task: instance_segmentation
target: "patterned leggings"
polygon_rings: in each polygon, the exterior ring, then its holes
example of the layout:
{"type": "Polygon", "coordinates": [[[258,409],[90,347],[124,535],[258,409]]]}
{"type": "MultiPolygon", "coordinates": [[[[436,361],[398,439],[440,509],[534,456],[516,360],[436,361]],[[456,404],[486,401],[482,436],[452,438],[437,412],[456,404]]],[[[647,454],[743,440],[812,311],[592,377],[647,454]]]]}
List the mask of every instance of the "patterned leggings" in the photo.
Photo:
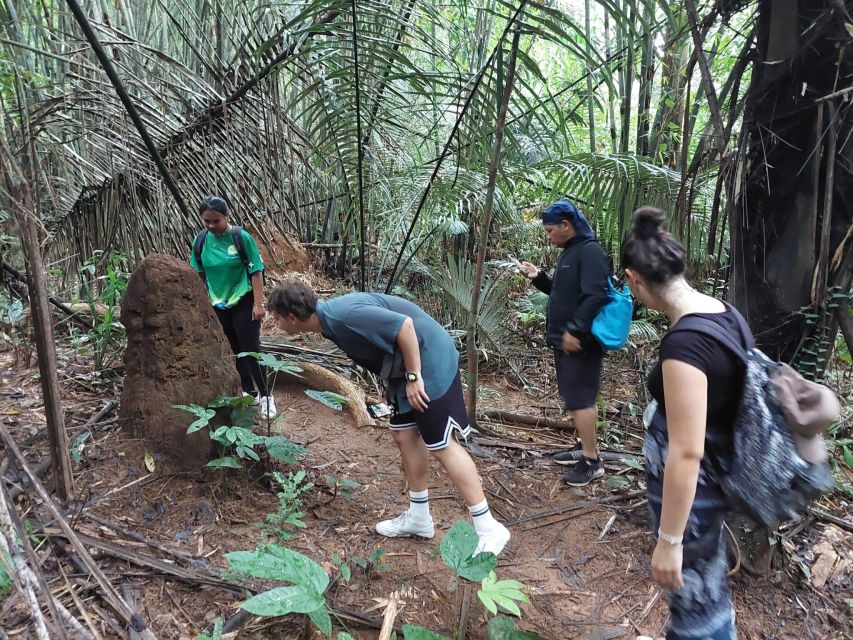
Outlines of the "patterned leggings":
{"type": "MultiPolygon", "coordinates": [[[[733,607],[727,575],[728,568],[725,545],[722,533],[723,522],[726,511],[726,502],[718,487],[704,485],[700,483],[684,534],[683,559],[683,586],[675,591],[668,592],[670,615],[670,627],[666,635],[666,640],[734,640],[736,636],[733,607]]],[[[647,474],[647,487],[650,515],[654,532],[658,531],[661,512],[663,478],[647,474]]]]}

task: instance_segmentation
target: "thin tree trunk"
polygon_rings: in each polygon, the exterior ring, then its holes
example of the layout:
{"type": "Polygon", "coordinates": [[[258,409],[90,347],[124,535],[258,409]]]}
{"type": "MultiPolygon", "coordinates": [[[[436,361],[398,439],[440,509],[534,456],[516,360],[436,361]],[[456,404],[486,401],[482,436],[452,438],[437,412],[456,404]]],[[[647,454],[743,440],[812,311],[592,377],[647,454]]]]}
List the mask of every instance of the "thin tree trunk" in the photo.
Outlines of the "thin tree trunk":
{"type": "MultiPolygon", "coordinates": [[[[590,148],[590,152],[594,154],[596,150],[595,120],[594,116],[595,108],[593,93],[592,70],[587,68],[586,80],[587,96],[588,124],[590,148]]],[[[585,46],[588,60],[592,56],[591,43],[592,36],[591,29],[590,0],[585,0],[585,34],[586,44],[585,46]]]]}
{"type": "MultiPolygon", "coordinates": [[[[620,151],[623,153],[629,153],[629,146],[631,123],[631,111],[633,87],[634,65],[634,50],[633,46],[628,46],[626,52],[626,58],[621,71],[623,79],[622,84],[621,109],[621,115],[622,123],[621,130],[620,151]]],[[[628,13],[631,24],[635,24],[636,16],[633,3],[628,13]]],[[[625,39],[629,37],[630,33],[625,27],[622,31],[625,39]]]]}
{"type": "Polygon", "coordinates": [[[520,30],[515,30],[513,37],[506,79],[496,126],[494,149],[489,169],[489,176],[481,224],[479,230],[479,240],[468,326],[466,338],[468,373],[468,397],[469,419],[472,425],[476,425],[478,367],[477,333],[480,298],[484,264],[488,241],[497,175],[508,107],[514,84],[517,54],[521,35],[520,30]]]}
{"type": "MultiPolygon", "coordinates": [[[[611,142],[611,152],[616,153],[618,146],[618,141],[617,132],[613,91],[608,85],[608,95],[607,99],[608,105],[608,120],[611,142]]],[[[610,39],[610,23],[609,12],[605,11],[604,18],[604,27],[606,55],[608,62],[611,58],[610,39]]],[[[606,73],[613,73],[608,69],[606,73]]]]}

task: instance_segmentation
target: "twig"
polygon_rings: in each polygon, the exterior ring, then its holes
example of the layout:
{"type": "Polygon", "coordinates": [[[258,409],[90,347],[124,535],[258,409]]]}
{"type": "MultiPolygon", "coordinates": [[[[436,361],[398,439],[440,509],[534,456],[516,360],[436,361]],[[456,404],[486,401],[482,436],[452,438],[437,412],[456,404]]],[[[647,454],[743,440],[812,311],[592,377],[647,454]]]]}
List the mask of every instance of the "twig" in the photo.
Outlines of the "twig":
{"type": "Polygon", "coordinates": [[[742,556],[739,543],[732,531],[726,522],[724,520],[723,525],[730,538],[731,542],[736,554],[736,559],[735,566],[727,573],[727,577],[731,577],[737,574],[741,568],[742,556]]]}
{"type": "Polygon", "coordinates": [[[465,640],[466,636],[473,596],[473,585],[466,581],[463,592],[458,628],[456,636],[456,640],[465,640]]]}
{"type": "Polygon", "coordinates": [[[143,543],[152,548],[168,555],[181,563],[193,564],[198,561],[191,555],[175,549],[170,548],[148,540],[145,536],[121,527],[109,521],[92,514],[84,513],[83,517],[110,529],[115,532],[133,540],[143,543]]]}
{"type": "Polygon", "coordinates": [[[33,473],[23,455],[4,426],[0,423],[0,434],[5,444],[7,451],[12,453],[46,508],[67,539],[75,549],[88,571],[97,582],[105,599],[122,618],[125,623],[140,633],[140,637],[144,640],[156,640],[156,637],[139,614],[126,605],[108,579],[99,568],[78,536],[71,528],[39,480],[33,473]]]}
{"type": "Polygon", "coordinates": [[[534,521],[556,515],[560,515],[591,506],[611,503],[634,498],[646,493],[641,490],[629,493],[607,496],[603,498],[583,501],[562,507],[520,518],[505,524],[510,525],[515,525],[526,522],[534,521]]]}
{"type": "Polygon", "coordinates": [[[394,621],[398,612],[399,596],[398,592],[394,591],[389,596],[387,605],[385,610],[381,629],[377,640],[390,640],[393,631],[394,621]]]}
{"type": "Polygon", "coordinates": [[[819,520],[834,524],[850,532],[853,532],[853,522],[835,516],[815,507],[809,507],[809,513],[819,520]]]}
{"type": "Polygon", "coordinates": [[[663,592],[662,590],[658,588],[655,593],[641,613],[639,618],[637,619],[636,624],[638,625],[643,622],[650,613],[652,609],[657,602],[660,598],[663,592]]]}

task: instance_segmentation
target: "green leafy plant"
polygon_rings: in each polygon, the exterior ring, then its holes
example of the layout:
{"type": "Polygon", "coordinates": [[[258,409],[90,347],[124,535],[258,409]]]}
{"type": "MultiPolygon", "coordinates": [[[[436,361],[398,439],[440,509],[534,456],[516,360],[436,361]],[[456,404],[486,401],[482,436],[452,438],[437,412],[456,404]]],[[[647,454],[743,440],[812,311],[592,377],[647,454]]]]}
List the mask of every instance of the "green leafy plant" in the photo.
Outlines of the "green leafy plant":
{"type": "Polygon", "coordinates": [[[331,557],[331,561],[338,569],[345,583],[349,583],[352,575],[351,569],[349,565],[337,554],[333,554],[331,557]]]}
{"type": "Polygon", "coordinates": [[[122,354],[121,344],[125,335],[125,329],[117,317],[121,300],[126,290],[130,274],[126,270],[127,258],[123,255],[114,251],[105,258],[105,252],[98,250],[84,263],[79,272],[83,281],[80,288],[80,299],[89,306],[93,327],[86,335],[78,338],[78,344],[89,345],[93,357],[95,370],[100,371],[111,367],[122,354]]]}
{"type": "Polygon", "coordinates": [[[423,627],[412,625],[403,625],[402,629],[403,631],[404,640],[449,640],[444,636],[433,632],[423,627]]]}
{"type": "Polygon", "coordinates": [[[277,511],[266,515],[266,522],[261,524],[264,534],[280,541],[284,541],[292,537],[295,533],[294,529],[305,528],[306,524],[302,520],[305,514],[301,511],[302,503],[301,495],[315,486],[311,483],[303,483],[306,473],[303,469],[295,473],[285,474],[278,472],[273,472],[269,474],[272,479],[279,487],[277,495],[279,501],[277,511]]]}
{"type": "Polygon", "coordinates": [[[523,592],[524,586],[521,582],[513,580],[498,581],[495,572],[497,557],[488,551],[474,555],[478,542],[478,537],[473,525],[461,520],[456,522],[442,539],[439,548],[442,559],[459,577],[474,582],[480,582],[481,586],[477,593],[478,597],[493,614],[497,614],[497,605],[501,606],[514,615],[520,615],[520,610],[515,602],[530,602],[523,592]]]}
{"type": "Polygon", "coordinates": [[[220,457],[208,462],[207,467],[241,468],[244,460],[260,461],[260,456],[257,447],[264,446],[268,454],[272,457],[289,464],[295,463],[305,452],[303,447],[294,443],[283,435],[265,436],[255,434],[253,429],[257,409],[252,404],[253,400],[250,396],[224,397],[215,398],[207,407],[196,405],[174,405],[172,407],[193,414],[196,419],[188,426],[187,435],[206,428],[211,440],[219,444],[220,457]],[[229,408],[232,425],[215,426],[210,424],[219,408],[229,408]]]}
{"type": "Polygon", "coordinates": [[[491,571],[482,581],[482,585],[477,594],[479,598],[492,614],[496,616],[498,604],[513,615],[521,616],[521,612],[516,602],[524,602],[529,603],[529,599],[523,592],[524,586],[521,582],[514,580],[504,580],[498,581],[495,572],[491,571]]]}
{"type": "Polygon", "coordinates": [[[491,553],[482,553],[474,555],[478,541],[478,536],[473,526],[468,522],[461,520],[456,522],[442,539],[439,546],[442,559],[458,576],[474,582],[479,582],[489,575],[495,568],[497,564],[497,557],[491,553]]]}
{"type": "Polygon", "coordinates": [[[231,570],[237,575],[290,583],[289,586],[276,587],[256,595],[241,604],[241,608],[255,615],[265,617],[276,617],[296,613],[306,614],[320,630],[327,635],[332,634],[332,624],[326,604],[324,594],[329,584],[329,578],[321,566],[311,559],[293,550],[271,544],[253,551],[241,551],[225,554],[231,570]]]}
{"type": "Polygon", "coordinates": [[[362,569],[368,578],[377,571],[388,571],[392,568],[385,560],[386,549],[380,547],[373,550],[369,557],[355,556],[351,556],[350,561],[355,565],[362,569]]]}
{"type": "Polygon", "coordinates": [[[354,491],[361,487],[359,483],[353,480],[343,477],[337,478],[330,475],[325,475],[324,478],[326,484],[332,494],[332,501],[339,496],[349,501],[356,497],[354,491]]]}
{"type": "Polygon", "coordinates": [[[516,623],[513,619],[502,616],[497,616],[488,621],[487,627],[488,639],[491,640],[541,640],[539,635],[531,632],[523,631],[519,630],[516,623]]]}
{"type": "Polygon", "coordinates": [[[85,443],[92,435],[90,431],[86,431],[79,435],[72,444],[69,451],[71,459],[75,464],[79,464],[82,459],[82,455],[85,445],[85,443]]]}

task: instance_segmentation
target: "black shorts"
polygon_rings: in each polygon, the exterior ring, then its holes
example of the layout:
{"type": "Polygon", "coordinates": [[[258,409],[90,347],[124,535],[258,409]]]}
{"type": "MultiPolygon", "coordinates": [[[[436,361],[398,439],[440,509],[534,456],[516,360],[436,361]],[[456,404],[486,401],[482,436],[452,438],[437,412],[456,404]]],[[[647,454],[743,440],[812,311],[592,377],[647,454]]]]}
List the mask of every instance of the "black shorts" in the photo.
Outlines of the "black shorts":
{"type": "Polygon", "coordinates": [[[449,445],[452,432],[455,428],[465,439],[471,432],[463,396],[463,391],[460,376],[458,371],[451,385],[443,396],[431,399],[425,412],[412,411],[404,413],[395,413],[390,420],[390,430],[404,430],[417,428],[427,449],[433,451],[444,449],[449,445]]]}
{"type": "Polygon", "coordinates": [[[596,349],[575,354],[569,354],[555,350],[555,362],[558,390],[564,401],[565,409],[570,411],[588,408],[596,405],[601,382],[602,365],[604,353],[600,350],[596,349]]]}

